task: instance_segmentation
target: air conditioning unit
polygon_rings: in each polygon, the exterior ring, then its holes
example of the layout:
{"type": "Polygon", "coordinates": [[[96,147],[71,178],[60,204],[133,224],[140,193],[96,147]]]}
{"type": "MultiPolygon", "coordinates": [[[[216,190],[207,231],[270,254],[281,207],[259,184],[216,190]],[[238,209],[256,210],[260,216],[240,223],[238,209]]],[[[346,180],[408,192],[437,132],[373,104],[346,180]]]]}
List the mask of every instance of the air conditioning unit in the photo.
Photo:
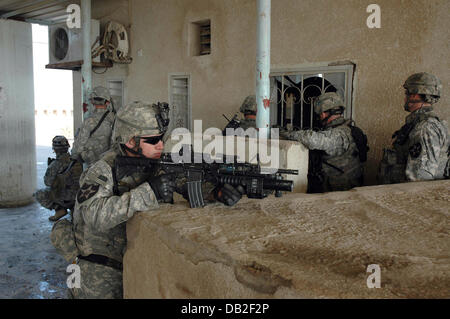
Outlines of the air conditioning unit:
{"type": "MultiPolygon", "coordinates": [[[[49,45],[49,63],[52,64],[79,61],[83,60],[83,49],[82,28],[69,28],[65,22],[58,24],[52,25],[48,27],[49,45]]],[[[91,47],[96,40],[100,33],[100,24],[98,20],[91,20],[91,47]]],[[[100,62],[100,55],[92,60],[92,62],[100,62]]]]}

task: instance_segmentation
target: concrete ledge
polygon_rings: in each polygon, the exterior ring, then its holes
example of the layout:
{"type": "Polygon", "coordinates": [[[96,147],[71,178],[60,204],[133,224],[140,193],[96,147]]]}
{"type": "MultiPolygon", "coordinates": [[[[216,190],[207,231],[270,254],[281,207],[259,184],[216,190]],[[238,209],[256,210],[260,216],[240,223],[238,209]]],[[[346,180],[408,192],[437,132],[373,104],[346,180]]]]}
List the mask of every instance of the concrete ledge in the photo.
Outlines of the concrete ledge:
{"type": "Polygon", "coordinates": [[[216,204],[200,209],[190,209],[185,202],[164,206],[158,211],[138,213],[127,224],[128,247],[124,260],[124,297],[129,298],[448,298],[450,283],[450,225],[449,220],[450,180],[357,188],[351,191],[322,194],[288,194],[281,198],[270,197],[263,200],[244,199],[231,208],[216,204]],[[367,289],[368,264],[378,264],[381,268],[381,288],[367,289]]]}

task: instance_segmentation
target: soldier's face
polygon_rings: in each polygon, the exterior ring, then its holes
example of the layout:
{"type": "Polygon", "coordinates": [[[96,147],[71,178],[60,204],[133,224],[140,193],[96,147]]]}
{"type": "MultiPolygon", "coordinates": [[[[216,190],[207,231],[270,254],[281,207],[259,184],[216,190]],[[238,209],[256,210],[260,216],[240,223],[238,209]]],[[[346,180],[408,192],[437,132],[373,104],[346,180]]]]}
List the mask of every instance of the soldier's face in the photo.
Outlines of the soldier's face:
{"type": "MultiPolygon", "coordinates": [[[[146,157],[146,158],[155,159],[159,159],[161,156],[164,146],[163,140],[159,140],[156,144],[152,144],[145,142],[145,138],[148,137],[157,137],[162,135],[143,135],[145,136],[140,136],[141,140],[140,141],[139,146],[142,150],[142,155],[146,157]]],[[[126,146],[136,151],[138,150],[138,149],[135,142],[133,138],[127,143],[126,142],[126,146]]],[[[135,155],[130,153],[127,155],[132,156],[137,156],[135,155]]],[[[151,138],[150,141],[152,140],[151,138]]]]}
{"type": "Polygon", "coordinates": [[[405,91],[405,102],[404,109],[409,112],[412,112],[423,106],[424,102],[419,94],[409,94],[408,91],[405,91]]]}
{"type": "Polygon", "coordinates": [[[330,112],[322,112],[320,115],[320,120],[322,120],[322,121],[326,118],[328,117],[329,113],[330,112]]]}
{"type": "MultiPolygon", "coordinates": [[[[161,156],[164,146],[164,144],[162,140],[157,141],[156,144],[152,144],[144,141],[146,137],[158,137],[162,135],[147,135],[140,138],[142,138],[140,144],[140,148],[142,149],[142,153],[145,157],[153,159],[159,159],[161,156]]],[[[151,143],[151,138],[150,141],[151,143]]]]}

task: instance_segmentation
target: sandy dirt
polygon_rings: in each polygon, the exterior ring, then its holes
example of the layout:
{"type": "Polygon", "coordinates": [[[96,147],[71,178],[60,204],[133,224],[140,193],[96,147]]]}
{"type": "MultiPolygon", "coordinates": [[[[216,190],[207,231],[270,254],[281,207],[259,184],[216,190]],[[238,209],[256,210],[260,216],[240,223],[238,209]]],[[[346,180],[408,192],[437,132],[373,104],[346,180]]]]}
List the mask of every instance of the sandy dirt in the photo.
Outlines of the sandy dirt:
{"type": "MultiPolygon", "coordinates": [[[[54,249],[49,238],[53,223],[48,220],[49,216],[53,215],[53,211],[45,209],[36,202],[27,206],[18,208],[0,209],[0,298],[41,299],[54,299],[66,298],[66,280],[68,275],[65,271],[68,264],[54,249]]],[[[43,178],[47,165],[47,157],[54,157],[51,147],[37,146],[36,150],[37,166],[37,180],[38,188],[44,187],[43,178]]]]}

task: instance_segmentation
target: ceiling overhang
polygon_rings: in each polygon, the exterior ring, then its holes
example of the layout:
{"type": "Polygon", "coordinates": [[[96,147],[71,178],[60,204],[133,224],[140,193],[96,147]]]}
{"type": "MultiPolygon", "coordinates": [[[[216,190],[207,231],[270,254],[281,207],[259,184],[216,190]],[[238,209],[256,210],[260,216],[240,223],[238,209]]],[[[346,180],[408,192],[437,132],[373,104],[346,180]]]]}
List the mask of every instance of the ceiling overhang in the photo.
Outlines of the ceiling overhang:
{"type": "Polygon", "coordinates": [[[80,0],[13,0],[0,0],[0,19],[10,19],[32,23],[36,23],[46,25],[50,25],[66,21],[68,15],[67,8],[70,4],[80,4],[80,0]]]}

